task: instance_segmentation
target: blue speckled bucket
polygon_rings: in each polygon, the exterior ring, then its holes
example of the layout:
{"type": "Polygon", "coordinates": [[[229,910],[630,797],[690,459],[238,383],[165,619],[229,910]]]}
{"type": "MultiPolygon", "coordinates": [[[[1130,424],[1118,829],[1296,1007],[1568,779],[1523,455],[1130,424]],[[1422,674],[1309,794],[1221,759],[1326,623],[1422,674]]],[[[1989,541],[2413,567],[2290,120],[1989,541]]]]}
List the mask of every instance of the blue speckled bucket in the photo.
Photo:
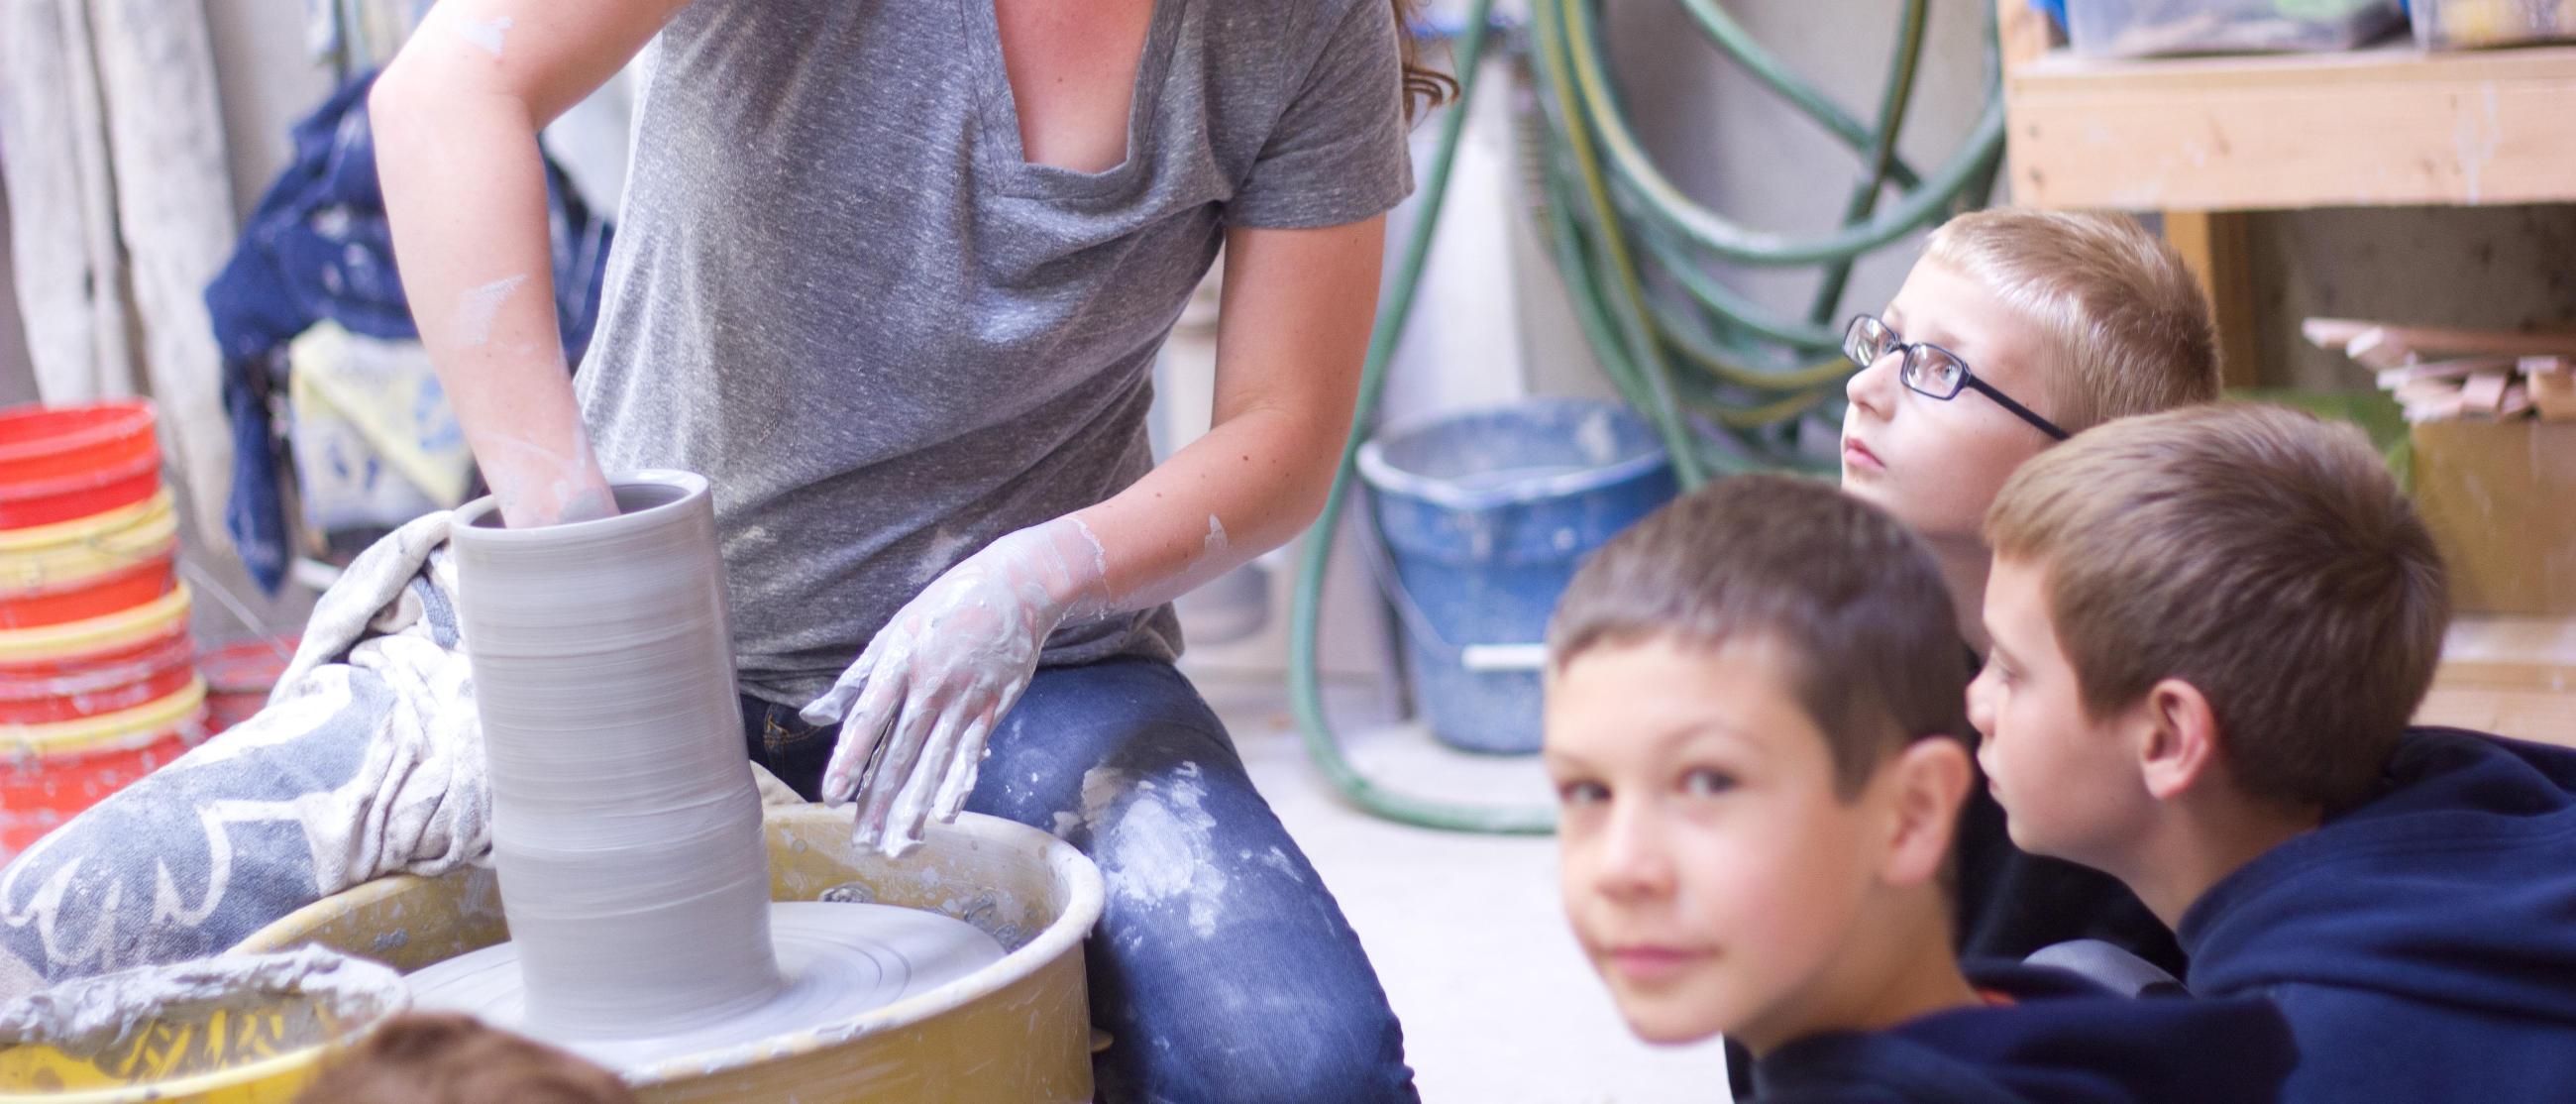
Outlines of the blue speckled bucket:
{"type": "Polygon", "coordinates": [[[1437,739],[1465,750],[1524,754],[1540,748],[1540,649],[1549,615],[1584,556],[1676,495],[1678,480],[1653,426],[1624,406],[1592,399],[1535,399],[1498,407],[1446,414],[1383,431],[1362,446],[1358,469],[1371,490],[1374,516],[1389,553],[1390,589],[1405,623],[1414,697],[1437,739]]]}

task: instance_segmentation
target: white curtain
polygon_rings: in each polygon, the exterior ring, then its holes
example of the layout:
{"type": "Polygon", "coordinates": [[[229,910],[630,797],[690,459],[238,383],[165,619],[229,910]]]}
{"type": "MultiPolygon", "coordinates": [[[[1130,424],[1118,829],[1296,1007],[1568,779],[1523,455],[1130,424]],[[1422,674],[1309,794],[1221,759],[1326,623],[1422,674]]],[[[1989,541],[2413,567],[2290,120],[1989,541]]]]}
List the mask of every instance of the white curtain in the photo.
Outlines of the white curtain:
{"type": "Polygon", "coordinates": [[[0,167],[8,190],[15,281],[39,394],[47,403],[70,403],[144,393],[154,398],[161,414],[161,441],[209,550],[229,547],[221,520],[233,467],[230,431],[221,403],[221,366],[201,294],[232,248],[235,227],[207,22],[200,3],[163,0],[0,0],[0,167]]]}

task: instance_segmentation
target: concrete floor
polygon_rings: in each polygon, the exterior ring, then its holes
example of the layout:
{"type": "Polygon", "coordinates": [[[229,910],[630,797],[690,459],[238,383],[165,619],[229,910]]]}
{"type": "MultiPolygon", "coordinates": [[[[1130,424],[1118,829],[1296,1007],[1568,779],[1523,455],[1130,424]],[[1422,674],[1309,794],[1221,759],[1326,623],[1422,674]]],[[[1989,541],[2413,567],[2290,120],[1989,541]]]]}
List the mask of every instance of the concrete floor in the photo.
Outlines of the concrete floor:
{"type": "MultiPolygon", "coordinates": [[[[1470,835],[1411,828],[1369,816],[1344,803],[1304,756],[1279,676],[1191,669],[1192,678],[1225,720],[1258,785],[1333,890],[1368,950],[1406,1032],[1407,1052],[1424,1099],[1432,1104],[1573,1104],[1728,1101],[1723,1059],[1715,1043],[1681,1048],[1653,1048],[1631,1037],[1566,927],[1559,904],[1553,839],[1470,835]]],[[[1344,744],[1368,776],[1431,796],[1493,802],[1538,802],[1552,799],[1535,758],[1494,758],[1449,751],[1416,726],[1365,722],[1378,695],[1370,686],[1336,686],[1327,701],[1347,721],[1344,744]]]]}

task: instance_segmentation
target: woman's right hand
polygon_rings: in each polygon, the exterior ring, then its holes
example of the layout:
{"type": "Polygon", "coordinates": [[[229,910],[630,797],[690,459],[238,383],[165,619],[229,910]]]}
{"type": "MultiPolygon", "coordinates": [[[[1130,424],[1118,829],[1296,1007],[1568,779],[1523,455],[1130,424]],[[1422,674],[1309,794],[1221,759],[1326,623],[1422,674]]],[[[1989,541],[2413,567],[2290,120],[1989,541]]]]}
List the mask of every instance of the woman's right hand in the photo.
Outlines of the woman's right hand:
{"type": "Polygon", "coordinates": [[[514,528],[527,528],[600,519],[617,514],[613,493],[578,422],[574,423],[567,449],[551,450],[533,442],[504,434],[489,435],[475,446],[479,467],[492,490],[505,525],[514,528]]]}
{"type": "Polygon", "coordinates": [[[536,138],[539,128],[613,76],[687,0],[441,0],[377,81],[368,98],[380,180],[394,241],[398,269],[421,339],[507,525],[522,528],[614,514],[609,487],[584,435],[555,316],[545,176],[536,138]]]}

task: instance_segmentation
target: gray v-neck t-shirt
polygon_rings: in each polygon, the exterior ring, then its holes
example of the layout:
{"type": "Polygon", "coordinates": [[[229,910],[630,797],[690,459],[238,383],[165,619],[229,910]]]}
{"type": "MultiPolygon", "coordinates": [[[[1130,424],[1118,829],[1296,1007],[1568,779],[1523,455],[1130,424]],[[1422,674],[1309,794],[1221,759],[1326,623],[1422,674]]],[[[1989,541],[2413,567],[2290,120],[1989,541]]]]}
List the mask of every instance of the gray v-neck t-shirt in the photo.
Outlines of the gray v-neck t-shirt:
{"type": "MultiPolygon", "coordinates": [[[[896,610],[946,568],[1003,534],[1105,500],[1151,467],[1145,426],[1152,359],[1230,227],[1317,227],[1355,222],[1388,210],[1410,190],[1395,23],[1387,0],[1158,0],[1137,76],[1125,162],[1100,174],[1025,163],[991,0],[698,0],[668,25],[643,55],[630,172],[596,335],[575,381],[604,468],[681,467],[712,479],[743,688],[766,699],[797,704],[824,690],[896,610]]],[[[1166,608],[1061,628],[1041,659],[1050,666],[1125,655],[1174,657],[1181,640],[1166,608]]]]}

